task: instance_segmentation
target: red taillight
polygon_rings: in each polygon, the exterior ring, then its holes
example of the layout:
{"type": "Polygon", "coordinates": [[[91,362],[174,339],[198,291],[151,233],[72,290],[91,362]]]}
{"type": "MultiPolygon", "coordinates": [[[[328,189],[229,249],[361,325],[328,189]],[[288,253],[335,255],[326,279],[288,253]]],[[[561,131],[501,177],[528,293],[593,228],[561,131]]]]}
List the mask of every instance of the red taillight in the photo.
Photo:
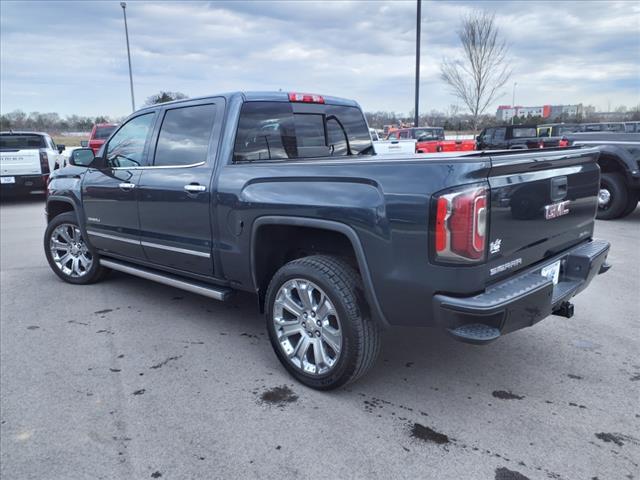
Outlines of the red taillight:
{"type": "Polygon", "coordinates": [[[292,92],[288,94],[289,102],[313,103],[324,104],[325,102],[323,97],[319,95],[314,94],[302,93],[296,93],[292,92]]]}
{"type": "Polygon", "coordinates": [[[40,155],[41,173],[44,174],[49,174],[50,172],[47,153],[43,151],[40,151],[40,155]]]}
{"type": "Polygon", "coordinates": [[[437,201],[436,224],[435,233],[435,245],[436,253],[441,252],[446,248],[447,232],[445,223],[448,212],[448,203],[447,199],[443,198],[439,198],[437,201]]]}
{"type": "Polygon", "coordinates": [[[568,147],[569,145],[569,141],[568,139],[563,137],[559,142],[559,147],[568,147]]]}
{"type": "Polygon", "coordinates": [[[444,261],[471,262],[481,261],[485,258],[486,240],[487,209],[488,205],[487,196],[487,189],[483,187],[472,187],[471,189],[445,194],[438,197],[436,205],[436,214],[434,234],[434,242],[436,259],[444,261]]]}

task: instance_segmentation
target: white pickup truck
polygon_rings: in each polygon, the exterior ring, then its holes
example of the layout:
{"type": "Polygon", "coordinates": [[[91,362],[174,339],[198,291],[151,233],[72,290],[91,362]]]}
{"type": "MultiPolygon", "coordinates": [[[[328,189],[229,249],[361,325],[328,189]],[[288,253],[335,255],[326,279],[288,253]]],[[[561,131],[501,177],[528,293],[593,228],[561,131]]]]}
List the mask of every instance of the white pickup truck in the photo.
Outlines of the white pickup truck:
{"type": "Polygon", "coordinates": [[[65,149],[64,145],[56,145],[48,134],[35,132],[0,132],[0,191],[3,195],[14,194],[23,194],[45,190],[49,173],[58,168],[64,166],[65,160],[61,153],[65,149]]]}

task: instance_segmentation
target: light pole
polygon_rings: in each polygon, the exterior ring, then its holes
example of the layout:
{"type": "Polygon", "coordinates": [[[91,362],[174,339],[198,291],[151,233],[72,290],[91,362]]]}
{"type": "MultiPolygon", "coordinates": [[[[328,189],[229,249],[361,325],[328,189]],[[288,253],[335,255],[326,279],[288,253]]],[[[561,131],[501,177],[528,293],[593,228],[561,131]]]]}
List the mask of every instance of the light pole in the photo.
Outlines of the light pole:
{"type": "Polygon", "coordinates": [[[414,124],[414,128],[419,126],[419,90],[420,68],[420,50],[421,28],[421,0],[417,0],[417,9],[416,32],[416,67],[415,90],[414,124]]]}
{"type": "Polygon", "coordinates": [[[125,30],[127,50],[128,62],[130,82],[131,100],[132,107],[132,111],[135,111],[135,107],[134,92],[132,75],[131,60],[130,52],[128,31],[126,13],[126,2],[121,2],[120,5],[123,10],[125,30]]]}
{"type": "Polygon", "coordinates": [[[514,124],[514,120],[517,110],[515,104],[515,94],[516,90],[517,82],[514,82],[513,88],[512,101],[513,114],[511,119],[511,123],[512,125],[514,124]]]}

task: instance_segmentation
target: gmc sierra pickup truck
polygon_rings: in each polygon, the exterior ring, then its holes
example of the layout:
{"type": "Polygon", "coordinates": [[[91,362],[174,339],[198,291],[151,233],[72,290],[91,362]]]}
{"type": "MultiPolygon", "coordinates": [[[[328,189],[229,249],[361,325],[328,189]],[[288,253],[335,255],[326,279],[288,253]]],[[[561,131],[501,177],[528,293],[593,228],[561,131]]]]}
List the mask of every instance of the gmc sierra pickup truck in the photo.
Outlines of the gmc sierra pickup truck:
{"type": "Polygon", "coordinates": [[[363,375],[375,362],[382,329],[393,325],[445,328],[457,341],[484,344],[555,314],[570,317],[574,311],[569,299],[587,287],[596,275],[607,270],[608,242],[592,239],[599,187],[598,150],[586,148],[487,153],[375,155],[365,118],[356,102],[327,96],[279,92],[271,93],[235,93],[154,105],[135,112],[112,134],[95,158],[90,148],[73,151],[68,166],[53,173],[48,188],[44,250],[52,270],[67,283],[87,284],[98,280],[111,269],[226,301],[234,290],[253,292],[266,315],[266,327],[277,358],[296,379],[316,389],[333,389],[363,375]]]}

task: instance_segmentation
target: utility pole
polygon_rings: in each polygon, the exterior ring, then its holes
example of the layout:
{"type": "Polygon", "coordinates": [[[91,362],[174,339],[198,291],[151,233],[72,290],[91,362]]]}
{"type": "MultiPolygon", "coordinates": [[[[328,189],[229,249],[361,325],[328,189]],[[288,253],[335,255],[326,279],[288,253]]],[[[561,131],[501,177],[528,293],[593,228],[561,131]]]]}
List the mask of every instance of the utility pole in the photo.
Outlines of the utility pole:
{"type": "Polygon", "coordinates": [[[133,85],[132,72],[130,51],[128,31],[126,13],[126,2],[121,2],[120,5],[123,10],[125,30],[127,51],[129,72],[130,82],[131,102],[132,106],[132,111],[135,111],[134,89],[133,85]]]}
{"type": "Polygon", "coordinates": [[[514,119],[517,112],[517,110],[515,104],[515,94],[516,90],[517,82],[514,82],[513,88],[512,101],[513,114],[511,119],[511,123],[513,126],[514,122],[514,119]]]}
{"type": "Polygon", "coordinates": [[[416,31],[416,69],[415,90],[414,127],[419,127],[419,92],[420,70],[420,51],[421,29],[421,0],[417,0],[417,8],[416,31]]]}

